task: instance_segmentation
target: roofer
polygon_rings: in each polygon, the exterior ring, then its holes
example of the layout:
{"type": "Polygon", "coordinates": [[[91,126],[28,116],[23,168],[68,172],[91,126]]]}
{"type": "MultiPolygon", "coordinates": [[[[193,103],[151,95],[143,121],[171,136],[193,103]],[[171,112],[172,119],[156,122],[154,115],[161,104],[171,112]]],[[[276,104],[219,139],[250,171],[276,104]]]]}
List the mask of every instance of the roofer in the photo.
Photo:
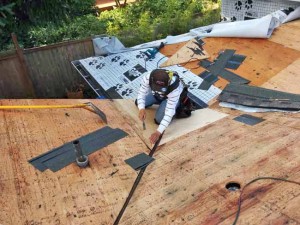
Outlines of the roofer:
{"type": "MultiPolygon", "coordinates": [[[[154,144],[170,123],[173,117],[176,113],[180,107],[183,94],[186,89],[181,81],[179,76],[176,72],[163,69],[156,69],[151,72],[145,74],[142,80],[141,85],[136,102],[139,109],[139,119],[144,121],[146,117],[146,113],[145,108],[152,106],[154,103],[159,105],[154,119],[155,123],[159,125],[157,129],[150,137],[150,142],[154,144]]],[[[188,117],[187,115],[182,117],[188,117]]]]}

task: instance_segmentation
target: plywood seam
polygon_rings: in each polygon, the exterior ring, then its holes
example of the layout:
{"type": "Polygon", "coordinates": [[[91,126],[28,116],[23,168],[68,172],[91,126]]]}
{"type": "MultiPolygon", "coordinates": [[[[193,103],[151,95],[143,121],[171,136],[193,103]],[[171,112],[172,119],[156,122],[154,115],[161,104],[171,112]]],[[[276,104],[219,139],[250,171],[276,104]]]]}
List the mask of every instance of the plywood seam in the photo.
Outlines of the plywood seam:
{"type": "MultiPolygon", "coordinates": [[[[287,125],[277,123],[274,121],[269,121],[268,119],[264,119],[266,120],[262,122],[274,124],[280,126],[281,127],[285,127],[290,128],[296,130],[300,130],[300,127],[295,127],[287,125]]],[[[300,121],[300,118],[299,119],[300,121]]]]}
{"type": "Polygon", "coordinates": [[[300,50],[293,48],[293,46],[289,46],[285,45],[282,43],[277,42],[271,39],[269,39],[269,41],[277,44],[282,46],[283,48],[292,50],[298,52],[300,56],[300,50]]]}
{"type": "Polygon", "coordinates": [[[130,126],[135,134],[136,134],[138,138],[139,136],[139,139],[143,142],[147,149],[148,150],[150,150],[150,148],[146,142],[143,138],[142,134],[139,132],[138,131],[138,130],[134,124],[136,124],[133,122],[135,122],[131,117],[119,109],[116,105],[118,103],[114,102],[113,101],[112,107],[117,111],[118,111],[120,115],[124,118],[124,122],[130,126]]]}

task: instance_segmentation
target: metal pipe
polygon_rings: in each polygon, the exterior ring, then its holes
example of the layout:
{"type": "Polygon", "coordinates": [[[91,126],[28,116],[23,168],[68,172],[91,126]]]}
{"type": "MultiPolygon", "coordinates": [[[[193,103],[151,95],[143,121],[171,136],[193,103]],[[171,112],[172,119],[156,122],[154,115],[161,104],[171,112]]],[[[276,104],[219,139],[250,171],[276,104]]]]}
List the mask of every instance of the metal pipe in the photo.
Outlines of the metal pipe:
{"type": "Polygon", "coordinates": [[[79,140],[75,140],[74,142],[73,140],[73,144],[75,148],[76,158],[79,162],[84,162],[85,160],[84,156],[83,155],[81,146],[79,140]]]}

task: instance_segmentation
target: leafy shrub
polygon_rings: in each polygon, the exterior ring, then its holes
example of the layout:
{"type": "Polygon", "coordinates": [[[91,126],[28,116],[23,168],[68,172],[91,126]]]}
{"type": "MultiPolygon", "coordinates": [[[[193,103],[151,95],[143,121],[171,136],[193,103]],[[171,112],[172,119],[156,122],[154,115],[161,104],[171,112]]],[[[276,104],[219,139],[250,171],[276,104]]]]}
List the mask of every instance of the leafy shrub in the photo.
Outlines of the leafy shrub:
{"type": "Polygon", "coordinates": [[[67,23],[65,22],[59,25],[59,26],[55,24],[51,23],[44,27],[41,26],[32,28],[28,31],[30,41],[27,45],[38,46],[55,43],[57,42],[69,40],[80,39],[107,32],[106,31],[105,24],[93,15],[86,15],[81,17],[76,18],[72,21],[67,23]]]}
{"type": "Polygon", "coordinates": [[[218,22],[220,18],[220,8],[218,7],[215,10],[213,6],[218,6],[214,1],[202,0],[141,0],[134,4],[127,6],[129,7],[103,12],[100,16],[100,20],[107,24],[107,34],[116,36],[127,46],[131,46],[150,41],[164,38],[168,35],[176,35],[188,32],[189,30],[193,28],[218,22]]]}
{"type": "MultiPolygon", "coordinates": [[[[6,49],[9,44],[11,32],[16,31],[19,42],[23,47],[27,48],[50,44],[66,40],[79,39],[101,34],[107,34],[117,36],[127,47],[143,43],[164,38],[168,35],[176,35],[188,32],[190,29],[214,23],[219,21],[220,13],[219,4],[219,0],[140,0],[123,8],[118,8],[114,10],[101,12],[99,16],[96,15],[92,6],[95,0],[75,0],[59,1],[61,0],[45,1],[31,0],[28,4],[38,4],[35,8],[31,8],[22,1],[18,1],[18,7],[21,7],[27,15],[27,20],[23,23],[17,23],[9,20],[6,32],[0,32],[0,50],[6,49]],[[53,16],[53,9],[45,9],[48,3],[57,9],[54,3],[61,4],[59,9],[53,16]],[[41,9],[45,10],[40,12],[41,9]]],[[[19,14],[14,17],[19,18],[19,14]]]]}

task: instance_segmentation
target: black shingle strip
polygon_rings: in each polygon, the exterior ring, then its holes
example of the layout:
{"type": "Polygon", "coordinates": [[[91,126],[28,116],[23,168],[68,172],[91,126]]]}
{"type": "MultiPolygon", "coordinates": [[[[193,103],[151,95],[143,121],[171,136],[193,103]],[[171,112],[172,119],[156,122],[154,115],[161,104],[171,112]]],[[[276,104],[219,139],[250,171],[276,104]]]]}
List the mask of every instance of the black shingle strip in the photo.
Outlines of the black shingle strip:
{"type": "Polygon", "coordinates": [[[220,101],[247,106],[254,107],[269,108],[273,109],[294,110],[300,110],[300,95],[298,95],[282,92],[275,91],[267,89],[268,94],[264,95],[262,88],[256,89],[255,86],[252,90],[252,86],[243,85],[242,84],[243,88],[238,87],[238,85],[234,85],[232,88],[232,84],[228,84],[229,88],[226,87],[223,91],[219,96],[218,100],[220,101]],[[250,87],[251,91],[249,92],[245,91],[250,87]],[[275,94],[272,92],[276,92],[275,94]]]}
{"type": "Polygon", "coordinates": [[[234,84],[232,83],[227,85],[223,91],[232,93],[248,95],[248,96],[262,98],[275,100],[279,101],[280,100],[287,101],[285,100],[296,101],[300,101],[300,96],[299,94],[295,94],[284,92],[268,89],[254,86],[244,85],[234,84]]]}
{"type": "Polygon", "coordinates": [[[226,65],[226,68],[235,70],[239,68],[240,64],[239,62],[232,61],[228,61],[226,65]]]}
{"type": "Polygon", "coordinates": [[[137,170],[141,169],[145,167],[155,160],[155,159],[148,155],[144,153],[139,153],[141,154],[135,155],[135,156],[125,160],[125,162],[135,170],[137,170]]]}
{"type": "MultiPolygon", "coordinates": [[[[114,131],[108,134],[108,135],[103,138],[94,139],[94,140],[89,142],[85,142],[83,138],[83,140],[81,140],[81,144],[82,150],[84,155],[88,155],[109,145],[121,139],[126,136],[127,136],[127,133],[119,129],[114,129],[114,131]]],[[[74,148],[70,148],[70,146],[66,146],[69,150],[64,152],[64,153],[48,160],[42,163],[45,165],[51,170],[55,172],[63,168],[73,162],[75,162],[76,158],[74,150],[74,148]]]]}
{"type": "Polygon", "coordinates": [[[246,56],[237,54],[235,54],[230,58],[229,62],[230,61],[236,62],[240,64],[246,59],[246,56]]]}
{"type": "MultiPolygon", "coordinates": [[[[64,154],[67,152],[72,152],[74,153],[73,141],[71,141],[59,147],[33,158],[29,160],[29,162],[41,171],[43,171],[47,169],[47,165],[43,163],[64,154]]],[[[105,139],[116,132],[120,132],[119,131],[118,129],[113,129],[107,126],[102,128],[91,133],[81,137],[78,139],[76,139],[80,141],[82,147],[84,148],[83,151],[90,151],[90,144],[88,143],[93,143],[98,140],[102,140],[105,139]]],[[[126,136],[127,135],[124,131],[124,135],[126,136]]]]}
{"type": "Polygon", "coordinates": [[[203,82],[199,85],[198,89],[204,90],[208,90],[218,79],[218,77],[207,71],[205,71],[198,75],[203,79],[203,82]]]}
{"type": "MultiPolygon", "coordinates": [[[[227,67],[231,68],[232,69],[237,69],[245,58],[245,56],[239,55],[234,54],[235,50],[230,49],[226,49],[224,52],[220,53],[218,57],[212,62],[208,60],[201,60],[199,64],[204,68],[209,71],[212,75],[216,76],[220,76],[225,79],[232,83],[244,84],[248,84],[250,81],[232,72],[225,69],[227,67]]],[[[207,72],[203,72],[200,76],[208,76],[207,72]]],[[[206,89],[209,85],[204,83],[201,89],[205,87],[206,89]]]]}
{"type": "Polygon", "coordinates": [[[266,119],[264,119],[257,117],[247,114],[242,114],[244,115],[241,115],[237,117],[234,118],[234,120],[244,123],[248,125],[252,125],[251,126],[255,125],[264,121],[266,119]]]}
{"type": "Polygon", "coordinates": [[[244,84],[248,84],[250,81],[236,74],[225,69],[223,69],[218,75],[227,80],[231,82],[231,83],[244,84]]]}
{"type": "MultiPolygon", "coordinates": [[[[43,171],[47,169],[47,168],[42,162],[55,156],[61,154],[65,151],[67,151],[67,149],[61,149],[61,145],[60,147],[54,148],[53,150],[49,151],[31,159],[28,161],[38,169],[41,171],[43,171]]],[[[104,135],[105,135],[112,131],[113,129],[107,126],[104,127],[89,134],[82,137],[80,138],[82,138],[86,137],[86,141],[93,139],[93,136],[98,134],[98,132],[100,132],[104,135]]],[[[70,145],[73,147],[72,141],[65,144],[66,145],[70,145]]]]}
{"type": "Polygon", "coordinates": [[[225,68],[227,63],[231,58],[234,55],[235,51],[235,50],[230,49],[226,49],[224,52],[220,53],[218,57],[214,60],[214,64],[211,66],[210,66],[209,70],[215,75],[219,75],[224,68],[225,68]]]}
{"type": "Polygon", "coordinates": [[[198,89],[203,90],[207,90],[211,87],[213,83],[208,82],[204,80],[203,81],[198,88],[198,89]]]}
{"type": "Polygon", "coordinates": [[[204,71],[197,76],[202,77],[200,78],[205,79],[211,76],[212,74],[208,71],[206,70],[204,71]]]}

